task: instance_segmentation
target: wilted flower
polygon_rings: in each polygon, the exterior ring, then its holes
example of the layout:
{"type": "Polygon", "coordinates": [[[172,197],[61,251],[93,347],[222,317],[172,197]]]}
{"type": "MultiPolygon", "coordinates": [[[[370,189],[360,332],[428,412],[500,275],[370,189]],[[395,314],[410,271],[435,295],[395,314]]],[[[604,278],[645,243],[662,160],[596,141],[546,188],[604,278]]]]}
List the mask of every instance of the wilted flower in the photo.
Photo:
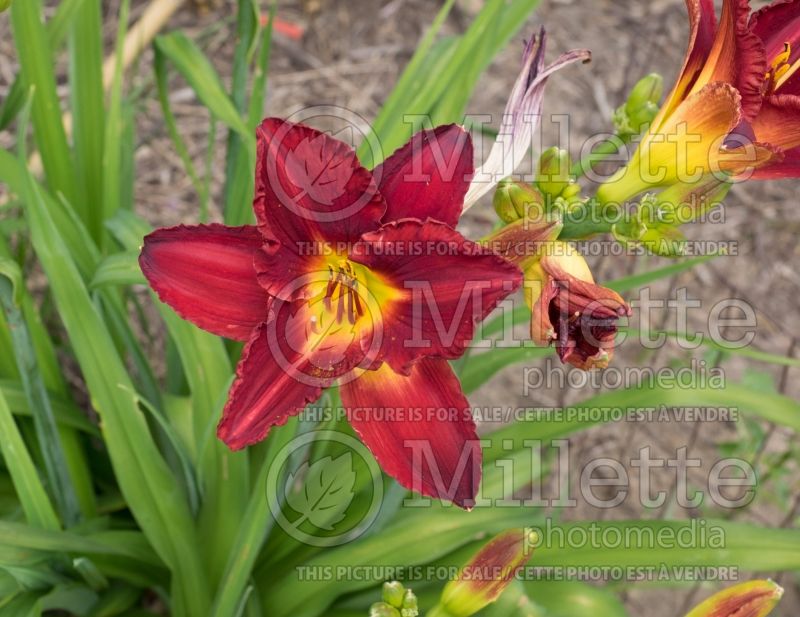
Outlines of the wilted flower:
{"type": "Polygon", "coordinates": [[[465,198],[464,209],[468,208],[495,186],[499,178],[509,175],[520,164],[531,147],[533,133],[540,119],[545,87],[548,78],[551,74],[567,65],[577,61],[588,62],[592,56],[588,50],[573,50],[559,56],[552,64],[545,66],[544,56],[545,52],[546,34],[542,27],[538,37],[534,36],[525,46],[522,69],[513,87],[503,115],[502,123],[496,140],[482,166],[478,168],[465,198]]]}
{"type": "Polygon", "coordinates": [[[769,614],[779,601],[783,593],[783,589],[772,581],[766,580],[753,580],[730,587],[719,592],[710,597],[690,611],[685,617],[764,617],[769,614]]]}
{"type": "Polygon", "coordinates": [[[309,127],[269,118],[259,126],[254,208],[259,226],[237,227],[205,225],[158,230],[146,237],[140,260],[141,268],[158,296],[186,319],[211,332],[247,342],[218,429],[218,436],[234,450],[264,439],[269,430],[317,399],[325,388],[339,380],[342,400],[351,424],[385,470],[405,486],[470,507],[479,485],[481,455],[470,407],[447,360],[460,356],[473,336],[475,324],[521,284],[519,269],[455,231],[472,168],[472,149],[468,134],[454,124],[419,133],[371,173],[361,167],[351,147],[309,127]],[[429,443],[433,460],[416,461],[409,440],[429,443]],[[445,178],[436,163],[435,149],[457,164],[445,178]],[[406,181],[412,171],[423,173],[424,181],[406,181]],[[371,412],[384,409],[398,411],[393,417],[371,412]]]}
{"type": "Polygon", "coordinates": [[[531,339],[539,345],[554,344],[561,360],[584,370],[606,367],[612,358],[618,318],[631,316],[631,309],[616,292],[595,284],[592,274],[585,260],[572,245],[566,242],[556,241],[543,245],[540,258],[524,270],[526,299],[532,309],[531,339]]]}

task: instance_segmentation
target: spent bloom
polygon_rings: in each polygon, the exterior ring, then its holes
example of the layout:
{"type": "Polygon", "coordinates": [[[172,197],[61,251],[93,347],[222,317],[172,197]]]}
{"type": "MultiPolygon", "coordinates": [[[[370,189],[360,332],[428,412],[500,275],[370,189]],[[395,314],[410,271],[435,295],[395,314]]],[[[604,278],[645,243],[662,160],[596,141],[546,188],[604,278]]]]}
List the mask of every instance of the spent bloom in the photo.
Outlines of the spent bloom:
{"type": "Polygon", "coordinates": [[[631,315],[631,309],[616,292],[596,284],[586,261],[569,242],[554,241],[542,244],[539,259],[525,269],[525,288],[526,300],[532,308],[531,329],[531,340],[540,345],[554,345],[561,360],[583,370],[607,367],[613,355],[618,319],[631,315]]]}
{"type": "Polygon", "coordinates": [[[262,440],[273,426],[284,423],[337,381],[349,422],[385,470],[405,486],[470,508],[479,484],[481,454],[469,405],[447,360],[460,356],[473,336],[475,325],[522,282],[519,268],[454,231],[473,170],[471,138],[461,127],[451,125],[421,132],[371,172],[360,165],[351,146],[306,126],[269,118],[258,127],[255,199],[256,226],[232,227],[217,225],[181,226],[158,230],[146,237],[139,262],[153,290],[182,317],[215,334],[246,342],[218,429],[218,437],[235,450],[262,440]],[[428,452],[415,451],[408,442],[426,444],[428,452]],[[445,156],[446,169],[437,163],[445,156]]]}
{"type": "Polygon", "coordinates": [[[465,198],[464,209],[469,208],[496,185],[499,179],[509,175],[520,164],[531,147],[533,134],[540,120],[546,83],[548,78],[556,71],[575,62],[588,62],[591,57],[590,51],[583,49],[572,50],[561,55],[551,64],[545,65],[546,31],[542,28],[539,35],[532,37],[526,45],[523,53],[522,68],[512,89],[504,111],[497,138],[484,162],[477,170],[465,198]]]}

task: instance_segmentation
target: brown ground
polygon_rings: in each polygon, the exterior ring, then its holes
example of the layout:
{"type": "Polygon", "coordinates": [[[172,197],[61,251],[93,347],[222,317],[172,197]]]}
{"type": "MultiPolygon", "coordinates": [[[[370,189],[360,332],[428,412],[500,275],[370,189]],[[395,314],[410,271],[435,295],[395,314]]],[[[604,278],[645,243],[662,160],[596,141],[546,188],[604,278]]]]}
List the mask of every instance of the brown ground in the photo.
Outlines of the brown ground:
{"type": "MultiPolygon", "coordinates": [[[[304,106],[325,103],[343,106],[372,119],[440,3],[429,0],[280,1],[278,16],[308,29],[300,42],[276,35],[265,115],[286,115],[304,106]]],[[[551,36],[550,54],[573,47],[589,47],[595,55],[592,65],[568,69],[551,80],[544,113],[569,115],[573,152],[588,135],[609,129],[609,115],[638,77],[653,70],[662,72],[669,85],[680,67],[687,32],[682,0],[545,0],[517,39],[546,23],[551,36]]],[[[690,298],[702,299],[702,308],[690,313],[693,328],[706,333],[708,309],[720,298],[744,298],[757,310],[758,331],[752,347],[777,354],[794,353],[799,316],[795,309],[800,283],[795,266],[800,218],[794,199],[797,183],[751,183],[736,188],[728,198],[725,223],[697,225],[687,232],[693,238],[737,241],[738,256],[723,257],[653,287],[653,298],[674,298],[677,289],[688,287],[690,298]]],[[[197,198],[165,131],[152,83],[151,54],[146,53],[128,83],[142,90],[138,130],[136,202],[138,211],[154,223],[162,225],[196,220],[197,198]]],[[[684,444],[703,461],[703,469],[691,478],[701,483],[723,442],[745,443],[754,430],[743,422],[688,425],[674,422],[614,425],[589,431],[572,440],[573,470],[580,470],[588,459],[608,455],[628,462],[643,446],[651,446],[654,456],[669,457],[684,444]]],[[[233,45],[232,0],[206,10],[187,8],[173,18],[170,28],[184,28],[205,50],[224,77],[230,73],[233,45]]],[[[783,474],[761,483],[754,504],[733,518],[775,526],[796,523],[798,500],[796,458],[782,466],[783,474]]],[[[534,398],[521,395],[522,366],[506,369],[472,398],[475,405],[557,405],[586,399],[590,391],[540,389],[534,398]]],[[[499,114],[517,70],[519,49],[514,41],[483,76],[469,112],[499,114]]],[[[681,616],[689,604],[707,592],[693,587],[666,591],[634,589],[624,593],[632,615],[681,616]]],[[[200,166],[207,146],[208,115],[187,86],[176,81],[171,97],[185,139],[200,166]]],[[[673,360],[706,359],[711,367],[717,359],[701,350],[685,352],[672,342],[661,350],[646,352],[633,340],[620,351],[614,366],[669,366],[673,360]]],[[[752,379],[753,371],[767,372],[779,390],[797,399],[800,388],[794,380],[799,372],[734,357],[723,361],[728,380],[752,379]]],[[[609,512],[593,511],[583,503],[569,518],[618,518],[684,516],[674,508],[647,513],[631,500],[609,512]]],[[[769,435],[759,454],[758,471],[765,472],[767,462],[796,445],[795,434],[785,429],[763,426],[769,435]]],[[[643,266],[626,257],[600,257],[590,259],[599,282],[627,274],[643,266]]],[[[5,93],[15,66],[7,17],[0,17],[0,97],[5,93]]],[[[224,168],[224,132],[218,132],[211,211],[217,213],[224,168]]],[[[466,0],[458,4],[446,26],[449,32],[462,32],[480,1],[466,0]]],[[[486,231],[492,212],[484,206],[465,216],[464,229],[476,233],[486,231]]],[[[778,614],[790,616],[800,608],[792,576],[778,577],[790,589],[778,614]]],[[[651,328],[675,329],[674,312],[664,311],[653,320],[651,328]]],[[[146,2],[134,0],[134,16],[140,14],[146,2]]],[[[107,1],[109,16],[116,15],[116,0],[107,1]]],[[[540,364],[552,373],[562,370],[552,362],[540,364]]],[[[113,20],[107,20],[107,34],[112,37],[113,20]]],[[[651,257],[649,267],[664,265],[651,257]]],[[[670,488],[668,477],[658,487],[670,488]]],[[[4,145],[10,136],[0,135],[4,145]]]]}

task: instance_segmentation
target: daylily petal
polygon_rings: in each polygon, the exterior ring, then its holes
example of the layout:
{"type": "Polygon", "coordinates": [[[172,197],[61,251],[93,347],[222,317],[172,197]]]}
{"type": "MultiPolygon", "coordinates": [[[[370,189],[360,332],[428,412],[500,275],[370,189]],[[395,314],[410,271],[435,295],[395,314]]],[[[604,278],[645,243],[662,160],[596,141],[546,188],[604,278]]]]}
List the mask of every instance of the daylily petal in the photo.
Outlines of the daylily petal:
{"type": "Polygon", "coordinates": [[[683,67],[672,91],[667,97],[658,114],[651,125],[654,131],[658,129],[663,121],[678,106],[694,83],[703,66],[713,44],[716,27],[716,18],[713,0],[686,0],[689,17],[690,31],[688,44],[683,67]]]}
{"type": "Polygon", "coordinates": [[[755,172],[762,167],[778,164],[784,160],[784,153],[780,148],[769,143],[763,142],[752,142],[733,147],[725,147],[720,151],[718,162],[719,169],[729,175],[736,181],[743,181],[755,177],[755,172]]]}
{"type": "Polygon", "coordinates": [[[465,196],[473,171],[473,151],[471,137],[462,127],[453,124],[417,132],[409,142],[395,152],[372,172],[379,184],[379,189],[388,206],[383,221],[388,222],[403,218],[432,219],[441,221],[455,227],[461,214],[465,196]]]}
{"type": "Polygon", "coordinates": [[[750,179],[764,180],[771,179],[781,179],[800,178],[800,148],[796,148],[782,153],[782,158],[776,162],[768,164],[755,170],[750,179]]]}
{"type": "Polygon", "coordinates": [[[146,236],[139,260],[140,266],[150,285],[162,301],[172,307],[181,317],[214,334],[238,340],[247,340],[253,331],[267,317],[269,297],[257,283],[253,260],[260,250],[263,240],[256,227],[229,227],[213,224],[159,229],[146,236]]]}
{"type": "Polygon", "coordinates": [[[281,424],[319,397],[321,391],[358,364],[363,356],[354,332],[343,329],[336,332],[314,333],[315,316],[313,308],[303,302],[293,303],[275,302],[271,308],[269,321],[259,326],[244,349],[218,430],[218,436],[233,450],[239,449],[262,440],[272,426],[281,424]]]}
{"type": "Polygon", "coordinates": [[[409,363],[422,356],[453,358],[460,356],[473,336],[476,322],[488,315],[504,297],[518,288],[521,283],[521,273],[518,268],[485,248],[466,239],[449,226],[438,222],[407,219],[383,226],[380,230],[364,235],[363,240],[354,247],[351,259],[366,266],[395,291],[380,306],[385,333],[382,347],[376,359],[387,361],[396,371],[407,372],[409,363]]]}
{"type": "Polygon", "coordinates": [[[257,281],[268,294],[285,301],[308,299],[311,291],[305,283],[325,272],[327,267],[322,256],[336,248],[323,242],[317,243],[308,243],[305,249],[296,252],[277,242],[266,242],[254,256],[254,268],[257,275],[257,281]]]}
{"type": "Polygon", "coordinates": [[[761,103],[763,82],[767,67],[766,55],[763,42],[748,27],[750,13],[749,0],[724,0],[721,17],[714,42],[702,69],[690,93],[697,93],[709,83],[722,82],[734,85],[741,96],[742,119],[751,120],[758,112],[761,103]]]}
{"type": "Polygon", "coordinates": [[[380,195],[369,171],[361,166],[353,149],[348,145],[312,128],[269,117],[257,129],[258,146],[254,208],[259,225],[268,240],[278,241],[290,252],[303,254],[311,243],[346,243],[356,241],[362,233],[376,229],[385,210],[385,203],[380,195]]]}
{"type": "Polygon", "coordinates": [[[469,404],[454,373],[445,360],[424,359],[415,364],[408,376],[398,374],[386,365],[375,371],[365,371],[356,379],[341,386],[340,393],[351,424],[385,471],[405,487],[431,497],[451,501],[467,509],[472,507],[480,483],[481,465],[481,451],[469,404]]]}
{"type": "Polygon", "coordinates": [[[800,146],[800,96],[784,95],[765,97],[761,111],[752,123],[753,130],[758,141],[765,142],[784,149],[792,149],[800,146]]]}

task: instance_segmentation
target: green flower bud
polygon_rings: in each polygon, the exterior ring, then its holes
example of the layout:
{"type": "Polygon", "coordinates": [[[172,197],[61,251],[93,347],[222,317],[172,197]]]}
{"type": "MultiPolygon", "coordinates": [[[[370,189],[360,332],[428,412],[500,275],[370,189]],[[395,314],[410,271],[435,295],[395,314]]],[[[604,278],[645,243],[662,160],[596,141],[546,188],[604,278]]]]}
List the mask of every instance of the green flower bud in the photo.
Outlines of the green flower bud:
{"type": "Polygon", "coordinates": [[[626,102],[616,110],[613,120],[617,135],[628,141],[632,136],[640,133],[653,121],[659,110],[659,104],[663,91],[663,79],[658,73],[651,73],[638,81],[632,89],[626,102]]]}
{"type": "Polygon", "coordinates": [[[418,603],[416,595],[409,589],[407,589],[403,598],[402,607],[403,617],[415,617],[418,613],[418,603]]]}
{"type": "Polygon", "coordinates": [[[382,594],[382,598],[384,602],[396,608],[402,608],[405,591],[404,587],[400,582],[394,581],[392,582],[385,582],[383,585],[382,594]]]}
{"type": "Polygon", "coordinates": [[[582,189],[578,183],[572,180],[562,191],[559,199],[563,200],[569,207],[583,201],[583,198],[581,194],[582,189]]]}
{"type": "Polygon", "coordinates": [[[674,207],[668,204],[658,204],[656,196],[647,194],[643,197],[637,211],[630,218],[615,224],[612,228],[612,233],[617,241],[625,245],[637,245],[642,246],[652,254],[667,257],[677,257],[684,254],[686,241],[684,236],[673,222],[674,218],[674,207]]]}
{"type": "Polygon", "coordinates": [[[633,87],[625,104],[625,108],[630,116],[634,116],[637,111],[649,104],[653,105],[657,105],[660,100],[663,93],[663,78],[658,73],[651,73],[638,81],[633,87]]]}
{"type": "Polygon", "coordinates": [[[377,602],[370,607],[369,617],[401,617],[401,613],[395,608],[384,602],[377,602]]]}
{"type": "Polygon", "coordinates": [[[569,154],[566,150],[555,147],[553,147],[543,152],[539,160],[538,172],[536,180],[537,185],[541,192],[553,198],[560,196],[562,192],[570,183],[571,178],[570,173],[571,162],[569,154]]]}
{"type": "Polygon", "coordinates": [[[650,102],[646,102],[644,105],[629,115],[629,120],[631,125],[637,134],[640,132],[654,120],[659,111],[659,107],[656,103],[650,102]]]}
{"type": "Polygon", "coordinates": [[[11,1],[13,0],[0,0],[0,12],[4,12],[6,10],[11,6],[11,1]]]}
{"type": "Polygon", "coordinates": [[[527,184],[514,182],[509,179],[504,179],[498,185],[494,195],[493,202],[494,208],[500,219],[507,223],[513,222],[522,218],[539,218],[544,212],[544,199],[541,193],[534,187],[527,184]]]}

